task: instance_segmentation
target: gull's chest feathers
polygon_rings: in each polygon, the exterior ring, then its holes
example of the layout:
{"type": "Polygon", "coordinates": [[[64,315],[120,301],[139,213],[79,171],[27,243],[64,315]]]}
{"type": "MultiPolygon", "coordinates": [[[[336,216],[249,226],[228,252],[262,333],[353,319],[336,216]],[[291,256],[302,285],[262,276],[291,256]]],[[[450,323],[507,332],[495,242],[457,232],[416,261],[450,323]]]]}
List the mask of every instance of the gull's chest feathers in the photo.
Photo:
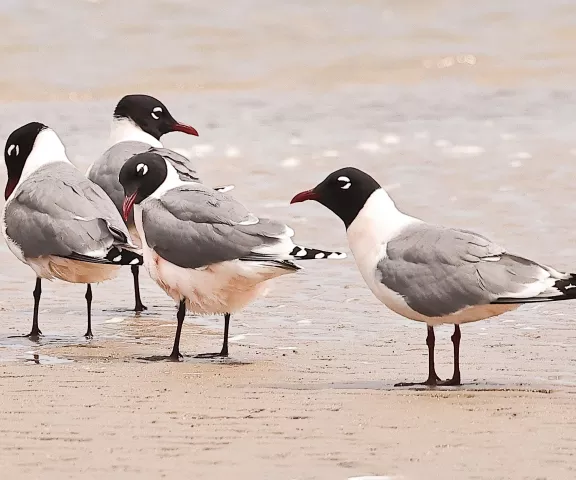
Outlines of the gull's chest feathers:
{"type": "Polygon", "coordinates": [[[409,225],[420,221],[397,210],[393,202],[384,190],[378,188],[368,199],[365,204],[347,230],[348,242],[358,267],[364,279],[372,290],[377,280],[376,269],[378,262],[385,257],[388,242],[409,225]]]}
{"type": "Polygon", "coordinates": [[[259,296],[265,294],[268,289],[267,281],[291,271],[282,268],[272,267],[268,264],[259,262],[236,260],[222,262],[203,267],[193,269],[180,267],[166,260],[156,253],[147,243],[142,218],[142,205],[135,205],[134,212],[135,223],[142,242],[142,250],[145,266],[153,280],[170,296],[178,303],[185,298],[188,311],[200,314],[214,314],[233,313],[239,310],[259,296]]]}
{"type": "Polygon", "coordinates": [[[383,190],[377,190],[368,200],[363,208],[349,227],[347,232],[349,244],[360,272],[367,285],[375,296],[391,310],[409,319],[425,322],[431,325],[436,325],[444,323],[464,323],[497,315],[507,311],[515,309],[519,305],[482,305],[469,307],[445,317],[428,317],[417,312],[408,305],[403,296],[387,287],[382,283],[377,267],[379,262],[386,257],[388,243],[398,235],[404,229],[420,220],[398,211],[392,201],[383,190]]]}

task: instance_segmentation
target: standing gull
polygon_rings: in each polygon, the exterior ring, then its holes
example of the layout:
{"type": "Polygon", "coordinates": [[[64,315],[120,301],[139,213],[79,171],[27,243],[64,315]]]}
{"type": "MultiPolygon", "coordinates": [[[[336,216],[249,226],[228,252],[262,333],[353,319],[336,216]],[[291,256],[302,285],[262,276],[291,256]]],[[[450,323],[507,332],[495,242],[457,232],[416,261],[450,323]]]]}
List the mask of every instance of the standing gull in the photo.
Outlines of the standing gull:
{"type": "MultiPolygon", "coordinates": [[[[160,139],[164,134],[177,131],[191,135],[198,136],[196,129],[176,121],[163,103],[151,96],[135,94],[123,97],[118,103],[114,111],[110,137],[111,147],[95,162],[90,166],[87,172],[88,178],[102,188],[113,201],[117,209],[121,212],[123,197],[123,190],[118,180],[120,170],[125,162],[135,154],[145,152],[153,148],[174,165],[183,180],[198,181],[198,176],[191,163],[187,158],[163,147],[160,139]]],[[[138,265],[132,265],[132,271],[134,282],[135,304],[135,311],[139,312],[146,309],[141,300],[139,284],[139,269],[138,265]]],[[[127,222],[128,228],[134,242],[139,245],[140,241],[131,215],[127,222]]]]}
{"type": "Polygon", "coordinates": [[[8,246],[17,258],[31,267],[37,275],[34,299],[33,325],[29,337],[38,338],[41,333],[38,323],[38,311],[41,292],[41,279],[59,279],[73,283],[87,283],[86,293],[88,326],[85,336],[92,339],[91,318],[92,284],[114,278],[120,265],[142,264],[141,257],[127,249],[138,248],[131,243],[128,231],[122,219],[108,196],[72,165],[67,157],[64,146],[54,131],[39,122],[32,122],[17,129],[8,138],[4,153],[8,174],[5,196],[6,201],[2,217],[2,230],[8,246]]]}
{"type": "Polygon", "coordinates": [[[344,258],[344,254],[300,247],[292,243],[293,230],[282,223],[256,217],[242,205],[229,196],[198,183],[181,181],[173,166],[161,156],[153,153],[142,153],[131,158],[121,169],[120,180],[125,192],[123,214],[125,219],[134,210],[135,223],[142,242],[144,263],[151,277],[178,305],[178,326],[172,352],[168,359],[176,361],[180,358],[179,344],[182,326],[186,310],[201,314],[225,314],[224,338],[221,352],[201,355],[206,358],[228,356],[228,333],[231,314],[238,311],[265,291],[266,281],[278,276],[295,272],[301,268],[290,260],[299,259],[344,258]]]}
{"type": "MultiPolygon", "coordinates": [[[[344,222],[350,247],[363,278],[375,296],[391,310],[409,319],[424,322],[428,325],[427,343],[429,354],[429,373],[424,385],[459,385],[461,381],[459,365],[460,324],[490,318],[514,309],[524,303],[543,302],[576,298],[576,276],[509,253],[502,247],[474,232],[429,224],[400,212],[390,197],[371,176],[355,168],[344,168],[333,173],[313,189],[297,194],[290,203],[315,200],[334,212],[344,222]],[[446,323],[456,325],[451,339],[454,347],[454,371],[451,379],[442,382],[435,372],[434,359],[434,326],[446,323]]],[[[420,383],[401,383],[396,386],[410,386],[420,383]]]]}

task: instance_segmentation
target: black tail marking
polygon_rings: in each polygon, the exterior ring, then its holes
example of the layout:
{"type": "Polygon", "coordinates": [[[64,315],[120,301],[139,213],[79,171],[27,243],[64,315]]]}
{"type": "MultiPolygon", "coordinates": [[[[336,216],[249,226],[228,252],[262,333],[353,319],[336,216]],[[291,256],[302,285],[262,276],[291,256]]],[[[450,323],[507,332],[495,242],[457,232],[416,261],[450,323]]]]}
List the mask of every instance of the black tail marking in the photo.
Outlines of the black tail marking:
{"type": "Polygon", "coordinates": [[[328,251],[311,248],[304,247],[296,245],[290,254],[290,256],[297,260],[322,259],[342,259],[346,258],[346,253],[328,251]]]}
{"type": "Polygon", "coordinates": [[[91,263],[104,264],[127,265],[143,265],[143,257],[140,255],[132,251],[116,247],[112,247],[108,252],[106,256],[102,258],[88,256],[83,254],[76,253],[74,252],[64,258],[91,263]]]}
{"type": "Polygon", "coordinates": [[[576,274],[570,274],[570,277],[566,279],[561,279],[555,282],[553,288],[559,292],[555,295],[541,296],[525,298],[504,297],[496,300],[490,303],[497,304],[512,304],[535,303],[556,301],[565,300],[576,299],[576,274]]]}

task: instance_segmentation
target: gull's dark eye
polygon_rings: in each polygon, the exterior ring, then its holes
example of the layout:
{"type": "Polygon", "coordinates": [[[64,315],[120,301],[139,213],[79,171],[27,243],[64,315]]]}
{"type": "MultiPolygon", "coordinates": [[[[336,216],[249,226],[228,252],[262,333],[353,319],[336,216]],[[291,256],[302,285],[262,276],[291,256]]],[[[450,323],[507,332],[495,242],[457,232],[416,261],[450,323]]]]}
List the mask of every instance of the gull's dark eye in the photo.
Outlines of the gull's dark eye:
{"type": "Polygon", "coordinates": [[[350,188],[351,186],[351,182],[349,178],[345,176],[342,176],[338,178],[339,186],[341,189],[346,190],[350,188]]]}
{"type": "Polygon", "coordinates": [[[161,107],[156,107],[152,110],[151,114],[152,118],[156,119],[154,120],[159,120],[160,116],[160,113],[161,115],[163,111],[161,107]]]}
{"type": "Polygon", "coordinates": [[[7,150],[7,155],[10,156],[11,156],[13,152],[17,157],[19,154],[19,146],[13,144],[9,146],[7,150]]]}
{"type": "Polygon", "coordinates": [[[137,165],[136,170],[136,171],[138,175],[142,176],[146,175],[148,171],[148,167],[146,164],[142,163],[141,163],[137,165]]]}

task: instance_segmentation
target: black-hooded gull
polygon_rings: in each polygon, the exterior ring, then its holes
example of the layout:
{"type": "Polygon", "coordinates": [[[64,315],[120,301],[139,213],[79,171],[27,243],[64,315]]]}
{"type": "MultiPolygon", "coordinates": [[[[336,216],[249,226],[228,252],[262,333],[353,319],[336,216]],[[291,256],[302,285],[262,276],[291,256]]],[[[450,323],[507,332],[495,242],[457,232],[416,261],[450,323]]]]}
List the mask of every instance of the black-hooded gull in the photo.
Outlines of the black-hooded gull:
{"type": "MultiPolygon", "coordinates": [[[[174,166],[182,180],[198,181],[198,175],[189,159],[171,150],[164,148],[160,140],[163,135],[172,132],[181,132],[191,135],[198,136],[197,130],[191,126],[183,124],[175,120],[164,104],[150,95],[132,94],[124,97],[119,101],[114,111],[110,136],[110,148],[95,162],[90,166],[87,172],[88,178],[100,186],[109,196],[120,212],[123,199],[123,190],[118,180],[119,172],[125,162],[135,154],[153,150],[164,157],[174,166]]],[[[139,312],[147,309],[141,301],[139,282],[139,267],[135,265],[132,269],[134,283],[135,305],[134,311],[139,312]]],[[[127,221],[127,225],[133,240],[136,244],[140,245],[140,240],[133,221],[133,215],[127,221]]],[[[229,190],[232,186],[219,188],[229,190]]]]}
{"type": "MultiPolygon", "coordinates": [[[[474,232],[429,224],[399,211],[390,197],[371,176],[355,168],[344,168],[331,174],[312,190],[301,192],[292,199],[291,203],[315,200],[334,212],[345,224],[349,244],[361,274],[374,295],[391,310],[409,319],[424,322],[428,325],[429,373],[425,385],[459,385],[461,380],[459,366],[460,324],[486,319],[514,309],[523,303],[544,302],[576,298],[576,276],[509,253],[501,246],[474,232]],[[434,364],[434,326],[446,323],[456,325],[452,339],[454,347],[454,370],[452,379],[442,382],[436,374],[434,364]]],[[[402,383],[397,386],[415,385],[418,383],[402,383]]]]}
{"type": "Polygon", "coordinates": [[[69,162],[63,144],[55,132],[41,123],[33,122],[20,127],[9,136],[4,152],[8,175],[5,193],[6,201],[2,217],[2,230],[8,246],[17,258],[31,267],[37,275],[34,299],[33,325],[29,337],[36,338],[41,334],[38,323],[38,311],[41,292],[41,279],[60,279],[68,282],[87,284],[86,294],[88,326],[85,336],[91,339],[91,306],[92,296],[91,283],[98,283],[113,278],[117,273],[120,265],[142,264],[142,257],[129,250],[138,248],[131,242],[128,231],[113,203],[100,187],[90,181],[69,162]]]}
{"type": "Polygon", "coordinates": [[[126,219],[134,209],[135,224],[142,242],[144,263],[151,277],[178,305],[178,325],[172,353],[168,358],[176,361],[180,358],[179,342],[186,310],[199,314],[225,314],[225,323],[223,347],[220,353],[199,355],[203,357],[228,356],[228,336],[230,316],[263,293],[268,280],[301,269],[291,260],[330,258],[345,258],[344,254],[300,247],[290,240],[294,233],[288,226],[276,221],[257,217],[227,194],[215,191],[199,183],[182,181],[173,166],[161,156],[153,153],[143,153],[132,157],[121,169],[120,180],[125,192],[123,214],[126,219]]]}

